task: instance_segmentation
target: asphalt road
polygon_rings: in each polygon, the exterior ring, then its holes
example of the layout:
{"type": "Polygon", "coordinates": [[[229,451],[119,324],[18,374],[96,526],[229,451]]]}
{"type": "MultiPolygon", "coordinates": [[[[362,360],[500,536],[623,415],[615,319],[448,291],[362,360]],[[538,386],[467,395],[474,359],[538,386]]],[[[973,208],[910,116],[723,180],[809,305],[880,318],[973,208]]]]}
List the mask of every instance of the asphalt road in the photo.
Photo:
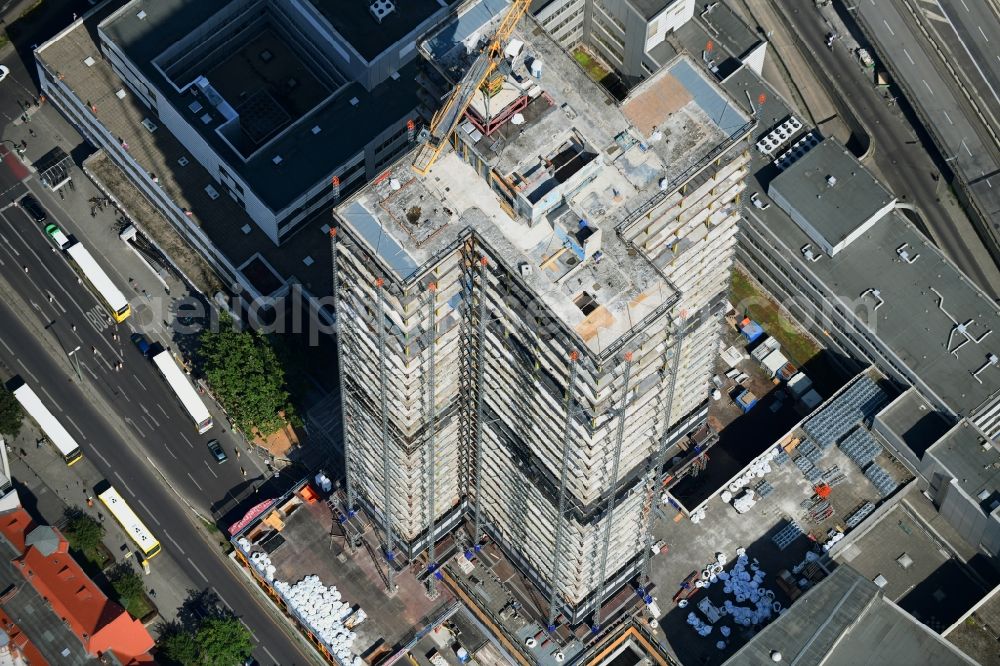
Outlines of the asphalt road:
{"type": "MultiPolygon", "coordinates": [[[[117,326],[106,318],[104,309],[53,244],[20,208],[9,207],[0,214],[0,272],[25,300],[30,301],[40,324],[47,327],[58,353],[67,354],[78,346],[77,357],[84,381],[120,410],[115,416],[124,421],[140,446],[166,478],[201,513],[211,518],[219,507],[253,493],[252,484],[263,482],[264,474],[255,458],[246,454],[236,459],[237,440],[219,418],[214,428],[201,436],[160,374],[129,340],[135,323],[129,319],[117,326]],[[231,460],[219,465],[207,450],[207,440],[218,439],[231,460]],[[125,364],[121,372],[114,367],[119,361],[125,364]],[[247,479],[239,470],[247,469],[247,479]]],[[[48,205],[49,220],[72,233],[73,224],[39,191],[33,194],[48,205]]],[[[120,285],[135,307],[144,298],[124,285],[120,285]]]]}
{"type": "Polygon", "coordinates": [[[984,0],[935,0],[936,7],[928,7],[927,12],[939,12],[948,22],[944,25],[934,25],[938,34],[949,43],[949,48],[960,58],[967,56],[968,72],[983,100],[990,108],[996,119],[1000,114],[1000,19],[992,5],[984,0]]]}
{"type": "Polygon", "coordinates": [[[933,22],[937,4],[931,5],[923,0],[914,0],[909,4],[903,0],[858,0],[856,13],[867,33],[877,46],[880,55],[889,59],[888,66],[906,92],[908,100],[918,109],[938,143],[938,149],[971,192],[976,205],[986,219],[995,246],[1000,235],[1000,153],[995,142],[962,92],[956,79],[948,70],[947,64],[960,67],[958,62],[945,63],[919,28],[911,11],[915,4],[924,23],[933,22]]]}
{"type": "Polygon", "coordinates": [[[988,293],[996,297],[1000,288],[1000,272],[983,249],[976,255],[970,249],[970,243],[982,246],[970,224],[963,234],[956,231],[954,221],[938,200],[938,183],[931,177],[939,171],[901,113],[889,105],[881,93],[873,87],[870,74],[861,69],[856,58],[838,41],[831,50],[825,47],[825,36],[830,30],[821,14],[811,7],[784,12],[792,27],[810,47],[811,58],[807,58],[816,77],[821,81],[826,81],[874,136],[875,150],[872,158],[892,192],[903,201],[916,205],[922,213],[922,220],[933,238],[947,255],[973,280],[988,293]]]}
{"type": "Polygon", "coordinates": [[[39,342],[34,332],[25,327],[6,301],[0,299],[0,319],[3,323],[3,332],[0,336],[0,358],[11,368],[18,370],[23,378],[42,389],[39,396],[60,406],[53,410],[58,418],[66,420],[73,434],[84,434],[81,446],[85,454],[108,480],[136,502],[133,507],[140,516],[162,534],[161,542],[165,550],[190,572],[192,579],[214,588],[221,598],[242,617],[256,637],[258,645],[255,655],[261,663],[290,664],[311,664],[291,639],[285,635],[261,606],[263,599],[245,588],[228,565],[221,560],[219,551],[195,534],[191,515],[181,507],[169,488],[151,471],[145,461],[95,409],[87,397],[88,386],[68,379],[65,371],[50,355],[50,349],[39,342]],[[147,507],[155,507],[156,524],[151,519],[151,514],[147,507]]]}
{"type": "MultiPolygon", "coordinates": [[[[0,272],[31,310],[21,315],[37,318],[32,331],[13,312],[13,299],[4,299],[0,306],[0,358],[39,392],[79,440],[85,456],[114,484],[136,500],[135,510],[151,525],[150,507],[155,507],[156,529],[163,532],[163,547],[191,573],[192,579],[211,584],[225,601],[242,616],[258,640],[257,658],[261,663],[296,664],[312,663],[260,605],[266,602],[244,587],[217,550],[196,534],[193,514],[180,501],[174,491],[196,506],[205,507],[225,499],[229,491],[245,484],[229,446],[230,461],[220,466],[211,460],[204,444],[209,435],[199,436],[152,365],[128,341],[128,329],[119,325],[120,344],[114,342],[95,297],[79,283],[71,267],[19,208],[9,207],[0,212],[0,272]],[[77,346],[83,380],[77,378],[70,364],[55,360],[77,346]],[[102,413],[86,394],[96,392],[115,408],[114,413],[102,413]],[[157,476],[144,457],[148,456],[167,482],[157,476]],[[115,371],[112,364],[124,358],[125,370],[115,371]]],[[[50,218],[63,222],[50,206],[50,218]]],[[[22,184],[9,193],[20,194],[22,184]]]]}

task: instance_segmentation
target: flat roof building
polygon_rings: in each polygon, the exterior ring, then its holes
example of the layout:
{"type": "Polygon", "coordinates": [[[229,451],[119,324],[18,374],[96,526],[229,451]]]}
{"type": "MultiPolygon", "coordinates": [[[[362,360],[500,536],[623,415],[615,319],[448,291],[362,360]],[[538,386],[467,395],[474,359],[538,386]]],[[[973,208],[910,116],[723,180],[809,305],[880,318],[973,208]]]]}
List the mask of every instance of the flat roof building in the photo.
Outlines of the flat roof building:
{"type": "Polygon", "coordinates": [[[939,635],[915,619],[883,595],[878,586],[847,565],[843,565],[805,594],[729,659],[725,664],[735,666],[772,664],[779,661],[805,665],[850,666],[861,663],[893,663],[932,666],[940,664],[963,664],[973,666],[977,663],[939,635]]]}
{"type": "Polygon", "coordinates": [[[789,183],[813,180],[813,188],[820,187],[827,173],[855,172],[860,185],[859,196],[847,189],[839,194],[840,180],[830,195],[810,198],[808,207],[801,194],[790,215],[779,206],[747,209],[748,223],[742,226],[739,262],[798,319],[843,356],[866,364],[871,362],[903,386],[916,386],[935,408],[953,421],[966,415],[991,438],[1000,434],[1000,345],[993,333],[1000,331],[1000,309],[898,211],[884,212],[885,206],[895,200],[870,183],[862,166],[831,139],[813,149],[771,182],[769,189],[780,195],[789,183]],[[856,210],[854,222],[843,226],[839,219],[848,210],[856,210]],[[843,203],[853,197],[868,199],[864,205],[843,203]],[[815,244],[826,244],[824,252],[816,251],[815,244]]]}
{"type": "Polygon", "coordinates": [[[770,182],[768,194],[806,233],[826,254],[835,255],[868,230],[894,207],[896,200],[844,147],[832,139],[828,139],[807,152],[792,168],[788,168],[770,182]]]}
{"type": "MultiPolygon", "coordinates": [[[[418,112],[414,39],[446,15],[449,5],[428,0],[400,5],[379,3],[378,12],[362,2],[355,10],[330,11],[324,3],[286,3],[267,0],[235,0],[223,4],[178,0],[133,0],[102,21],[97,30],[102,52],[125,85],[119,96],[134,95],[150,110],[144,124],[153,141],[157,131],[170,131],[213,177],[203,185],[212,197],[231,196],[276,244],[307,218],[366,181],[409,146],[418,112]]],[[[102,101],[88,100],[95,109],[102,101]]]]}

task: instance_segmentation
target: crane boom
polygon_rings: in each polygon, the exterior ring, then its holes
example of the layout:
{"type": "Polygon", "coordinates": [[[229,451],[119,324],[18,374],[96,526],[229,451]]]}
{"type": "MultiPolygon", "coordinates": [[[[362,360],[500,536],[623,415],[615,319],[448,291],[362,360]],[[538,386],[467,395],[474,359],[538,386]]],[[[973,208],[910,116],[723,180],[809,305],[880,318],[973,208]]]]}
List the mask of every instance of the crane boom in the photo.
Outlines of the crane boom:
{"type": "Polygon", "coordinates": [[[528,10],[531,0],[512,0],[511,4],[499,25],[490,42],[480,53],[455,87],[444,105],[434,115],[428,128],[426,139],[417,151],[412,164],[414,170],[421,175],[426,175],[446,145],[450,136],[473,101],[477,92],[498,65],[503,56],[504,48],[519,21],[528,10]]]}

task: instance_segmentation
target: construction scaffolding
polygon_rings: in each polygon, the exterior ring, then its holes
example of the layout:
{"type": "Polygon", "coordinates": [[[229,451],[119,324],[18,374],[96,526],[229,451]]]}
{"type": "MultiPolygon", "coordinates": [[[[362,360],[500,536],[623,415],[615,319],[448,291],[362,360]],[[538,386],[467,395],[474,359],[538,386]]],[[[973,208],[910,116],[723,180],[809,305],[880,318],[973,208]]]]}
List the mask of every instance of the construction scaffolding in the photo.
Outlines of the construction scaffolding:
{"type": "MultiPolygon", "coordinates": [[[[619,106],[593,105],[577,67],[562,51],[527,26],[502,67],[461,69],[476,58],[457,46],[461,65],[428,79],[454,81],[468,71],[489,90],[457,90],[438,119],[438,138],[418,148],[415,156],[340,205],[334,215],[353,242],[339,247],[338,268],[343,276],[337,304],[341,325],[350,328],[341,353],[357,356],[358,363],[344,366],[355,490],[399,555],[426,563],[429,592],[440,563],[434,540],[464,522],[460,545],[466,559],[475,560],[486,537],[497,544],[541,593],[540,621],[546,626],[592,620],[596,629],[611,619],[598,605],[639,574],[648,577],[652,526],[662,467],[677,440],[703,424],[720,332],[718,306],[728,286],[749,154],[735,147],[744,137],[718,127],[693,100],[682,115],[707,139],[682,160],[649,147],[635,159],[658,160],[669,188],[646,181],[624,160],[593,160],[611,142],[625,154],[640,150],[618,134],[643,135],[631,120],[660,112],[637,98],[626,115],[619,106]],[[482,94],[490,123],[528,100],[517,123],[502,121],[491,137],[478,134],[474,122],[451,131],[469,97],[482,94]],[[608,201],[608,194],[626,180],[637,189],[630,201],[608,201]],[[528,62],[545,60],[546,78],[531,73],[528,62]],[[634,204],[656,197],[639,217],[630,216],[634,204]],[[437,150],[445,140],[457,149],[438,158],[437,150]],[[426,170],[435,163],[432,179],[412,175],[426,170]],[[373,291],[371,284],[384,276],[385,287],[373,291]]],[[[680,122],[666,117],[657,127],[663,132],[684,132],[680,122]]],[[[707,78],[683,97],[692,100],[715,85],[707,78]]],[[[483,28],[482,35],[495,35],[494,22],[483,28]]]]}
{"type": "Polygon", "coordinates": [[[569,366],[569,377],[564,398],[565,422],[563,434],[560,475],[559,479],[555,544],[552,555],[551,574],[551,588],[549,600],[548,631],[555,631],[555,621],[559,611],[559,603],[562,556],[566,526],[567,482],[571,454],[570,449],[572,431],[571,427],[574,419],[574,394],[578,370],[579,353],[575,351],[570,353],[569,366]]]}
{"type": "Polygon", "coordinates": [[[375,324],[377,329],[378,345],[382,450],[383,513],[384,552],[387,568],[387,592],[395,593],[394,572],[395,545],[394,541],[391,496],[392,483],[390,477],[389,429],[388,418],[387,383],[385,325],[384,279],[378,278],[375,284],[377,295],[377,314],[375,324]]]}

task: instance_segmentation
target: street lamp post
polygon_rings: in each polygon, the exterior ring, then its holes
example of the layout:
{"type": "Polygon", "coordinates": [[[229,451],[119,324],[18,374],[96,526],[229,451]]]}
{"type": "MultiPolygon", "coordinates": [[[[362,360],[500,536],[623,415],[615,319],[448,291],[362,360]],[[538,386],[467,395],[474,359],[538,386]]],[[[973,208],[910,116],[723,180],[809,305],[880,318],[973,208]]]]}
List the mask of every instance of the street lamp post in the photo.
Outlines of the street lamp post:
{"type": "Polygon", "coordinates": [[[66,353],[70,359],[78,378],[78,380],[82,382],[82,374],[80,369],[79,360],[76,354],[81,348],[79,345],[72,350],[66,353]]]}

